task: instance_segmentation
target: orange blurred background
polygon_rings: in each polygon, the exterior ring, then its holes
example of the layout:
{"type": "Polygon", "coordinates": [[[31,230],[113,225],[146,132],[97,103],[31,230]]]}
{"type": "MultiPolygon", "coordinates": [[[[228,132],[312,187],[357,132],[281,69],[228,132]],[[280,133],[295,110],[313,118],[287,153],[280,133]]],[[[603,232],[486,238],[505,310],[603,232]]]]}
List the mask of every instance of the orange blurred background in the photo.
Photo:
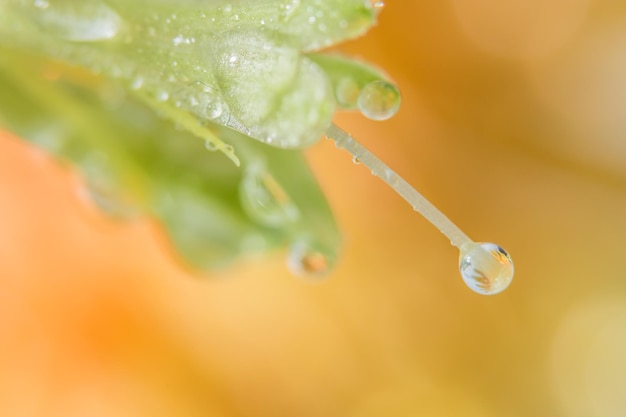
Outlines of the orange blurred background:
{"type": "Polygon", "coordinates": [[[469,0],[427,1],[388,1],[377,28],[341,49],[382,66],[403,90],[403,108],[393,120],[372,123],[357,114],[339,115],[337,121],[420,190],[476,241],[494,241],[504,246],[516,261],[516,278],[508,291],[493,297],[478,296],[465,287],[457,271],[458,254],[445,238],[376,178],[325,139],[307,152],[344,232],[345,246],[340,264],[328,280],[316,284],[291,277],[284,266],[285,253],[247,261],[209,278],[192,275],[175,261],[170,246],[149,220],[121,224],[106,218],[80,194],[80,182],[70,171],[38,150],[4,133],[0,137],[0,416],[236,416],[361,417],[388,416],[524,416],[609,417],[626,415],[626,279],[623,266],[626,228],[626,2],[606,0],[469,0]]]}

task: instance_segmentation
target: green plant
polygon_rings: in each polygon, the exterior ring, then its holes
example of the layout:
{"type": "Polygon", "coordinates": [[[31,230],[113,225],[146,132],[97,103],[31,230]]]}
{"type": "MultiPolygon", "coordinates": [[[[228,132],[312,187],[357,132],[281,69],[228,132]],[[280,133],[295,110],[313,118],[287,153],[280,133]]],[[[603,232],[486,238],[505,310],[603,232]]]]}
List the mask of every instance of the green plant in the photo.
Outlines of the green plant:
{"type": "Polygon", "coordinates": [[[319,53],[320,49],[360,35],[373,25],[383,2],[358,0],[177,0],[9,0],[0,5],[0,28],[2,55],[0,62],[1,123],[28,139],[73,162],[85,175],[92,198],[112,214],[124,217],[139,211],[158,216],[185,260],[200,268],[211,268],[249,252],[258,252],[287,244],[291,247],[290,264],[295,272],[327,273],[336,259],[340,236],[327,204],[298,150],[317,141],[325,133],[366,165],[442,231],[461,252],[461,273],[468,284],[477,292],[491,294],[504,290],[514,274],[511,258],[501,248],[473,242],[400,177],[331,121],[336,109],[357,109],[370,119],[383,120],[394,115],[401,103],[398,90],[381,72],[365,64],[336,55],[319,53]],[[223,152],[234,164],[205,152],[204,148],[223,152]]]}
{"type": "Polygon", "coordinates": [[[299,150],[317,141],[329,125],[335,108],[356,109],[359,91],[369,83],[386,79],[380,72],[364,64],[334,55],[317,54],[318,49],[364,33],[374,22],[380,5],[359,1],[182,1],[52,0],[22,1],[10,0],[0,4],[0,124],[72,163],[84,174],[91,195],[107,212],[120,217],[146,212],[160,219],[176,247],[188,262],[201,269],[219,266],[247,252],[265,251],[288,243],[297,257],[314,256],[301,264],[323,272],[333,263],[341,240],[333,217],[299,150]],[[324,255],[323,265],[314,266],[315,253],[324,255]],[[222,151],[234,164],[206,150],[222,151]]]}

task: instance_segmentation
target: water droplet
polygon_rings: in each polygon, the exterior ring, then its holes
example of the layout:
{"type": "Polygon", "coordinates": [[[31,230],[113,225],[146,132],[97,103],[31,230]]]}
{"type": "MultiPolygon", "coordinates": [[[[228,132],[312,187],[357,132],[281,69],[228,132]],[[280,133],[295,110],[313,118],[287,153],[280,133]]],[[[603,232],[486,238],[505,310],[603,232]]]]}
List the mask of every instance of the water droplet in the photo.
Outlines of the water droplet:
{"type": "Polygon", "coordinates": [[[48,8],[49,4],[49,2],[45,0],[35,0],[34,3],[35,7],[42,9],[48,8]]]}
{"type": "Polygon", "coordinates": [[[280,19],[287,21],[291,19],[291,18],[295,12],[300,6],[301,1],[299,0],[291,0],[287,2],[283,2],[280,6],[281,10],[280,19]]]}
{"type": "Polygon", "coordinates": [[[353,108],[356,106],[360,91],[359,86],[356,81],[349,77],[345,77],[338,82],[335,93],[337,100],[339,105],[346,108],[353,108]]]}
{"type": "Polygon", "coordinates": [[[141,76],[137,76],[132,82],[131,87],[133,90],[139,90],[143,85],[144,81],[142,77],[141,76]]]}
{"type": "Polygon", "coordinates": [[[125,198],[114,191],[110,189],[102,187],[98,184],[87,183],[84,187],[80,187],[78,191],[80,199],[87,199],[98,207],[104,213],[114,218],[128,220],[138,216],[139,214],[139,208],[130,202],[128,198],[125,198]]]}
{"type": "Polygon", "coordinates": [[[263,225],[274,227],[278,227],[294,221],[298,218],[299,214],[298,210],[282,187],[272,175],[264,168],[262,164],[254,164],[246,169],[240,185],[240,198],[243,208],[252,219],[263,225]]]}
{"type": "Polygon", "coordinates": [[[218,101],[215,101],[208,105],[205,111],[206,116],[210,119],[212,120],[216,119],[222,115],[223,111],[223,107],[222,103],[218,101]]]}
{"type": "Polygon", "coordinates": [[[50,2],[46,0],[36,0],[32,3],[37,10],[31,17],[50,35],[58,38],[76,41],[96,41],[110,39],[116,35],[121,27],[122,21],[116,12],[100,0],[86,0],[78,2],[68,1],[60,1],[50,2]]]}
{"type": "Polygon", "coordinates": [[[227,106],[220,94],[220,93],[216,88],[201,81],[196,81],[191,85],[190,92],[186,96],[192,111],[199,116],[210,120],[214,120],[222,116],[227,109],[227,106]]]}
{"type": "Polygon", "coordinates": [[[375,10],[378,12],[383,9],[385,5],[384,1],[378,0],[365,0],[365,2],[366,6],[375,10]]]}
{"type": "Polygon", "coordinates": [[[401,100],[400,94],[396,86],[386,81],[381,80],[377,80],[367,84],[360,92],[357,103],[360,111],[368,118],[374,120],[385,120],[394,116],[397,112],[400,106],[401,100]]]}
{"type": "Polygon", "coordinates": [[[334,266],[336,259],[336,255],[334,251],[330,251],[322,245],[313,243],[308,239],[301,239],[292,244],[287,261],[287,265],[289,269],[293,274],[298,276],[320,278],[328,274],[334,266]]]}
{"type": "Polygon", "coordinates": [[[490,295],[496,294],[506,289],[512,281],[514,273],[514,267],[512,259],[508,253],[498,245],[491,243],[472,243],[462,246],[460,258],[460,271],[464,281],[468,287],[479,294],[490,295]]]}
{"type": "Polygon", "coordinates": [[[360,160],[358,157],[354,156],[352,160],[354,164],[360,164],[361,161],[360,160]]]}
{"type": "Polygon", "coordinates": [[[399,184],[399,177],[395,172],[388,168],[383,171],[384,179],[384,180],[392,186],[395,187],[399,184]]]}
{"type": "Polygon", "coordinates": [[[157,93],[157,98],[156,96],[157,101],[163,102],[167,101],[169,97],[169,93],[166,91],[162,90],[157,93]]]}
{"type": "Polygon", "coordinates": [[[217,145],[212,142],[213,141],[207,140],[205,142],[205,149],[206,149],[213,152],[213,151],[217,151],[218,149],[217,145]]]}
{"type": "Polygon", "coordinates": [[[184,42],[184,37],[180,34],[175,37],[174,37],[172,41],[174,46],[177,46],[184,42]]]}

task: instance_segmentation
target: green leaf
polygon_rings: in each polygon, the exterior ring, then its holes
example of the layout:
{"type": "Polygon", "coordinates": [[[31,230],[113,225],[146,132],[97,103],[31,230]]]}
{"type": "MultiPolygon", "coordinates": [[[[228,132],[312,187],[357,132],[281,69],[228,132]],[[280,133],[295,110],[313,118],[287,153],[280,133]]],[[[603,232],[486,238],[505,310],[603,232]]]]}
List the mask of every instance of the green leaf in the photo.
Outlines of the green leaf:
{"type": "Polygon", "coordinates": [[[336,107],[352,109],[355,104],[344,100],[346,82],[358,93],[373,81],[386,78],[367,65],[334,56],[325,56],[311,51],[363,34],[376,21],[377,3],[360,0],[264,0],[252,1],[198,0],[5,0],[0,7],[0,124],[76,165],[85,176],[92,198],[106,211],[121,218],[145,212],[159,218],[177,248],[187,261],[200,268],[215,267],[250,252],[261,252],[286,245],[292,246],[291,265],[310,272],[325,272],[335,261],[340,241],[339,232],[325,200],[303,158],[298,149],[315,143],[329,126],[336,107]],[[221,151],[235,164],[208,149],[221,151]]]}
{"type": "Polygon", "coordinates": [[[238,149],[243,169],[239,169],[218,154],[205,149],[205,143],[165,121],[140,102],[126,98],[123,91],[100,79],[92,79],[87,74],[72,75],[91,85],[89,90],[79,87],[75,81],[62,74],[69,69],[55,65],[47,68],[48,74],[54,74],[55,81],[43,80],[33,69],[43,63],[3,51],[0,69],[0,91],[1,124],[62,158],[71,160],[84,174],[91,195],[102,208],[114,216],[125,218],[145,211],[159,218],[176,246],[188,263],[200,268],[210,268],[225,264],[242,255],[260,252],[302,240],[312,241],[335,257],[340,239],[335,222],[319,188],[300,153],[271,147],[219,126],[209,127],[238,149]],[[30,64],[16,69],[16,61],[30,64]]]}

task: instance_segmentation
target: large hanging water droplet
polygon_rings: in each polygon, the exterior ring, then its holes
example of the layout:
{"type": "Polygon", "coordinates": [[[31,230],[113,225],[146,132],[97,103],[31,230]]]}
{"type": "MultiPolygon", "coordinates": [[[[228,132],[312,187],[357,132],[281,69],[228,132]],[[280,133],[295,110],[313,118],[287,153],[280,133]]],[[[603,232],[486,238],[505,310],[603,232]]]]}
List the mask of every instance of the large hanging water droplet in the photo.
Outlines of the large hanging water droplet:
{"type": "Polygon", "coordinates": [[[330,250],[323,245],[312,241],[308,239],[302,239],[297,241],[291,246],[289,255],[287,261],[287,265],[290,271],[295,275],[305,277],[321,278],[328,274],[332,269],[336,261],[336,251],[330,250]]]}
{"type": "Polygon", "coordinates": [[[510,284],[513,278],[514,272],[513,260],[510,256],[504,249],[497,245],[492,243],[472,243],[462,246],[460,257],[460,271],[464,281],[468,287],[479,294],[490,295],[496,294],[505,290],[510,284]]]}
{"type": "Polygon", "coordinates": [[[252,219],[263,225],[273,227],[278,227],[294,221],[298,218],[299,214],[298,210],[282,187],[270,173],[266,170],[262,164],[254,164],[246,169],[245,173],[240,185],[240,198],[243,208],[252,219]]]}
{"type": "Polygon", "coordinates": [[[360,111],[368,118],[374,120],[385,120],[394,116],[397,112],[400,106],[401,101],[401,97],[397,87],[393,84],[383,80],[377,80],[367,84],[361,91],[358,97],[357,104],[360,111]]]}
{"type": "Polygon", "coordinates": [[[33,2],[35,9],[32,14],[33,19],[51,36],[74,41],[97,41],[111,39],[118,33],[123,21],[114,10],[100,0],[84,0],[80,1],[68,0],[56,0],[54,1],[37,1],[33,2]]]}

